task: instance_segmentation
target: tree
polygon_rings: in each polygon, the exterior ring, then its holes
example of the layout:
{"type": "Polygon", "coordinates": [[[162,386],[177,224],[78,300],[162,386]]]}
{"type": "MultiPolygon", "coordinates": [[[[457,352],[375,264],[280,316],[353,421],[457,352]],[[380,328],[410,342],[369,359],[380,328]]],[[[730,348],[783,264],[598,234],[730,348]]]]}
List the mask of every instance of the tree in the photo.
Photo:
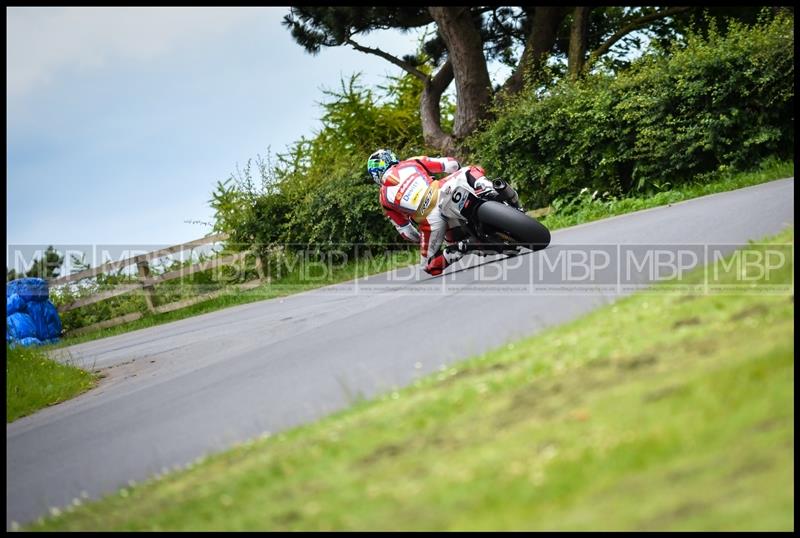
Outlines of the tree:
{"type": "Polygon", "coordinates": [[[31,268],[25,273],[24,277],[33,277],[47,279],[57,277],[60,272],[60,268],[64,260],[64,256],[60,254],[50,245],[45,251],[42,257],[34,260],[31,268]]]}
{"type": "Polygon", "coordinates": [[[515,94],[521,91],[526,80],[541,82],[542,70],[549,54],[556,44],[560,26],[571,8],[547,6],[523,9],[526,17],[524,26],[529,29],[524,41],[524,47],[517,67],[503,86],[503,95],[515,94]]]}
{"type": "Polygon", "coordinates": [[[436,7],[293,7],[283,22],[298,43],[314,55],[324,47],[349,46],[361,52],[380,56],[424,82],[419,107],[423,135],[427,144],[445,153],[458,155],[461,141],[475,130],[481,120],[489,117],[493,98],[503,99],[516,95],[528,84],[539,86],[548,83],[545,67],[550,59],[566,60],[566,72],[573,78],[578,78],[593,68],[601,57],[611,54],[614,47],[619,44],[623,54],[629,49],[641,46],[641,32],[648,29],[656,39],[669,38],[684,29],[690,20],[705,20],[723,15],[750,16],[755,8],[648,7],[496,6],[448,6],[436,7]],[[375,30],[393,28],[404,32],[435,24],[435,31],[424,43],[419,52],[398,58],[378,48],[365,47],[356,38],[375,30]],[[442,126],[440,100],[453,79],[456,84],[456,112],[452,132],[447,132],[442,126]],[[498,60],[513,68],[513,72],[499,88],[491,88],[487,64],[488,60],[498,60]],[[521,47],[522,51],[518,59],[516,53],[521,47]]]}
{"type": "MultiPolygon", "coordinates": [[[[429,12],[436,22],[439,34],[447,46],[448,54],[456,84],[457,100],[453,136],[456,140],[460,140],[475,130],[480,120],[485,114],[491,98],[491,84],[486,61],[483,51],[483,40],[480,34],[480,19],[466,7],[446,7],[430,7],[429,12]]],[[[445,144],[452,144],[452,139],[445,140],[445,144]]],[[[447,147],[442,149],[452,149],[447,147]]]]}
{"type": "MultiPolygon", "coordinates": [[[[412,54],[399,58],[391,55],[380,49],[363,46],[354,39],[359,34],[366,34],[376,29],[397,28],[405,31],[426,26],[434,22],[434,18],[426,7],[292,7],[289,15],[284,18],[284,25],[288,27],[296,41],[312,54],[318,53],[324,47],[348,45],[361,52],[376,55],[396,65],[422,81],[423,89],[420,99],[420,116],[424,139],[427,144],[449,154],[453,149],[452,134],[445,132],[442,127],[441,110],[441,97],[455,77],[454,63],[449,58],[443,59],[446,48],[443,37],[439,34],[425,43],[424,50],[426,57],[412,54]],[[425,70],[421,68],[428,58],[434,69],[425,70]]],[[[456,34],[450,36],[456,50],[470,50],[474,59],[475,28],[464,39],[456,34]],[[460,48],[462,38],[468,44],[460,48]]],[[[462,104],[456,111],[458,129],[472,128],[470,121],[465,121],[466,104],[462,104]]],[[[465,96],[459,102],[477,102],[483,105],[482,98],[473,99],[465,96]]],[[[445,8],[440,15],[449,22],[447,12],[451,8],[445,8]]],[[[459,65],[459,81],[464,82],[463,70],[459,65]]],[[[467,29],[469,24],[459,21],[467,29]]]]}
{"type": "MultiPolygon", "coordinates": [[[[580,47],[588,38],[588,26],[577,27],[583,22],[579,20],[577,7],[574,27],[574,38],[580,42],[575,44],[576,54],[569,59],[575,63],[570,66],[570,74],[577,77],[586,69],[590,68],[597,60],[601,56],[605,54],[619,41],[630,34],[647,26],[656,21],[664,21],[665,18],[674,16],[681,13],[688,12],[689,7],[670,7],[663,9],[644,9],[626,14],[620,17],[614,26],[618,29],[604,39],[589,55],[588,60],[585,61],[585,48],[580,47]]],[[[584,8],[587,17],[591,8],[584,8]]]]}

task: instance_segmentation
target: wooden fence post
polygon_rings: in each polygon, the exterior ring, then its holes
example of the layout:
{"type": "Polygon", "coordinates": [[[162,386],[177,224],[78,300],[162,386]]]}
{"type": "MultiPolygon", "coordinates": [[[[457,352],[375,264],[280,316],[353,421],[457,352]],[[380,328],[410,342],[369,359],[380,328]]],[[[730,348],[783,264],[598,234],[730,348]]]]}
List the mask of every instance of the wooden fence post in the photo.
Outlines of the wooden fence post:
{"type": "Polygon", "coordinates": [[[256,250],[256,258],[255,265],[260,281],[263,285],[263,283],[267,282],[263,267],[262,259],[260,253],[256,250]]]}
{"type": "Polygon", "coordinates": [[[142,260],[144,261],[137,262],[138,272],[144,293],[144,296],[148,310],[152,313],[157,312],[153,303],[154,286],[145,284],[149,278],[150,274],[149,264],[147,260],[142,260]]]}

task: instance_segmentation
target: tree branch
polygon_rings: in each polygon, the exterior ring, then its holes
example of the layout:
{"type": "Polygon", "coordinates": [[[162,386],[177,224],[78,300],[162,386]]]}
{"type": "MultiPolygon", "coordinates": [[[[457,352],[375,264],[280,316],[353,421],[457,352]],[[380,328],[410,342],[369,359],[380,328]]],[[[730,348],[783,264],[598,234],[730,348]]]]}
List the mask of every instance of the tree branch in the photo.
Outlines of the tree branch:
{"type": "MultiPolygon", "coordinates": [[[[502,23],[499,19],[497,15],[497,7],[491,8],[493,20],[497,26],[503,34],[505,36],[513,41],[519,41],[520,37],[513,32],[508,30],[502,23]]],[[[515,19],[519,17],[512,13],[511,17],[515,19]]]]}
{"type": "Polygon", "coordinates": [[[664,10],[652,13],[633,20],[615,33],[590,54],[589,58],[586,63],[585,68],[588,71],[597,59],[604,54],[618,41],[629,33],[642,27],[655,20],[673,15],[690,9],[691,7],[671,7],[664,10]]]}
{"type": "Polygon", "coordinates": [[[437,92],[441,95],[454,78],[453,67],[449,57],[437,73],[430,79],[431,90],[437,92]]]}
{"type": "Polygon", "coordinates": [[[424,84],[420,102],[420,111],[423,134],[426,144],[436,148],[444,154],[451,154],[454,148],[452,136],[443,131],[441,125],[441,109],[440,104],[442,95],[454,78],[453,66],[449,58],[436,74],[424,84]]]}
{"type": "Polygon", "coordinates": [[[418,78],[424,82],[428,80],[429,76],[415,67],[410,63],[391,55],[378,48],[372,48],[363,46],[357,43],[349,37],[344,41],[358,51],[379,56],[396,65],[418,78]]]}
{"type": "Polygon", "coordinates": [[[530,21],[530,27],[523,51],[517,66],[514,71],[505,82],[501,88],[501,92],[510,95],[516,94],[522,90],[526,76],[540,77],[541,73],[541,68],[545,64],[547,56],[555,44],[557,37],[558,28],[565,17],[572,11],[571,7],[545,6],[536,8],[530,21]]]}

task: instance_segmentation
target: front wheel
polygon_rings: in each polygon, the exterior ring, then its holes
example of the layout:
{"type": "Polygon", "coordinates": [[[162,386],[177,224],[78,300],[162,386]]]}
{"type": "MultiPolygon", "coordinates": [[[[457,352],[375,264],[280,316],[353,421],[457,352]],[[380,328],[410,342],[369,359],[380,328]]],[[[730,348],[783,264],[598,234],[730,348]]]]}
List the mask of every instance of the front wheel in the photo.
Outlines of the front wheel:
{"type": "Polygon", "coordinates": [[[528,248],[534,251],[545,249],[549,244],[551,239],[550,231],[535,219],[516,209],[502,203],[493,201],[486,201],[477,208],[477,218],[484,225],[490,227],[500,233],[509,236],[515,244],[528,248]]]}

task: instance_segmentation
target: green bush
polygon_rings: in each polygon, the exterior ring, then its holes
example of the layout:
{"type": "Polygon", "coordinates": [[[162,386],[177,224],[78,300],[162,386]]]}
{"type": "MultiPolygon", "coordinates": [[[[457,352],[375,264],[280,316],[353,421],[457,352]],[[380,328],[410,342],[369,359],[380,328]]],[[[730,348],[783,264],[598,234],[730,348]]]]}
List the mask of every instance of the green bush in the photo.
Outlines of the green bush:
{"type": "Polygon", "coordinates": [[[584,188],[616,195],[658,192],[667,181],[672,185],[693,181],[729,168],[747,169],[769,156],[793,157],[793,96],[794,92],[793,17],[783,14],[750,27],[733,21],[724,34],[712,27],[706,37],[691,33],[667,52],[654,48],[615,77],[605,73],[592,74],[577,82],[564,80],[543,96],[530,91],[496,111],[496,119],[467,141],[475,161],[481,162],[491,175],[502,176],[516,185],[527,206],[544,206],[557,197],[572,194],[584,188]]]}
{"type": "MultiPolygon", "coordinates": [[[[230,233],[233,242],[247,249],[254,242],[267,258],[279,244],[292,250],[310,250],[320,252],[341,249],[351,254],[359,245],[398,242],[396,233],[380,207],[378,189],[366,172],[366,158],[379,147],[391,148],[402,158],[434,151],[424,145],[418,107],[422,86],[419,80],[410,75],[390,79],[390,84],[377,94],[359,84],[357,74],[343,82],[339,91],[325,91],[329,101],[323,103],[322,129],[311,138],[303,138],[278,157],[274,165],[270,159],[257,159],[260,185],[255,179],[249,162],[242,173],[218,184],[211,201],[215,213],[215,230],[230,233]]],[[[450,111],[452,106],[445,104],[444,111],[450,111]]]]}

